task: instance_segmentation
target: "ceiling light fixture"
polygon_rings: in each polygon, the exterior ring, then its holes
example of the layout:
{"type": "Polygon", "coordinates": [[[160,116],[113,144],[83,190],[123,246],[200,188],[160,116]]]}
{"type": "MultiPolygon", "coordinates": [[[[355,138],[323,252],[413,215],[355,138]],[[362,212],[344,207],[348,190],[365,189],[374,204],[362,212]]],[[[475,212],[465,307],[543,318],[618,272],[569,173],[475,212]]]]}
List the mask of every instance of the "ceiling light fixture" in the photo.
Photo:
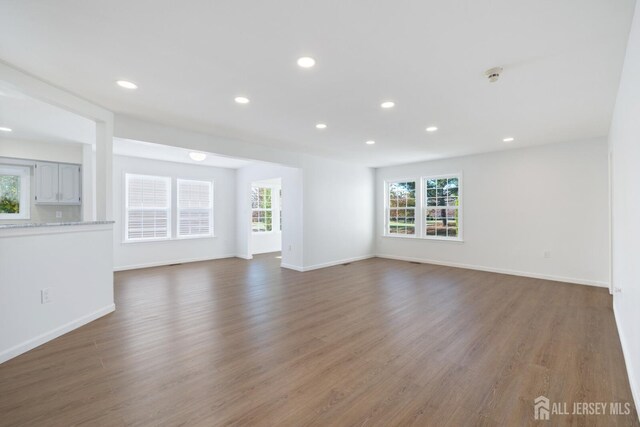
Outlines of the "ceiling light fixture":
{"type": "Polygon", "coordinates": [[[503,139],[503,142],[512,142],[516,139],[513,137],[507,137],[503,139]]]}
{"type": "Polygon", "coordinates": [[[438,130],[438,127],[434,126],[430,126],[426,128],[426,131],[429,132],[434,132],[438,130]]]}
{"type": "Polygon", "coordinates": [[[366,143],[367,145],[371,145],[375,144],[375,141],[373,140],[370,140],[366,141],[366,143]]]}
{"type": "Polygon", "coordinates": [[[0,127],[0,131],[7,132],[12,132],[12,129],[7,127],[0,127]]]}
{"type": "Polygon", "coordinates": [[[381,108],[385,109],[389,109],[394,107],[395,105],[396,104],[392,101],[385,101],[380,104],[381,108]]]}
{"type": "Polygon", "coordinates": [[[119,80],[115,83],[121,87],[127,89],[133,90],[138,88],[138,87],[135,83],[128,81],[123,80],[119,80]]]}
{"type": "Polygon", "coordinates": [[[310,68],[314,66],[316,62],[314,58],[308,57],[302,57],[297,60],[297,65],[303,68],[310,68]]]}
{"type": "Polygon", "coordinates": [[[251,101],[246,97],[242,96],[238,96],[234,99],[236,103],[241,104],[247,104],[251,101]]]}
{"type": "Polygon", "coordinates": [[[327,125],[323,123],[319,123],[314,126],[318,129],[326,129],[327,127],[327,125]]]}
{"type": "Polygon", "coordinates": [[[195,152],[191,152],[189,155],[192,160],[197,161],[201,161],[205,160],[207,156],[205,153],[195,152]]]}

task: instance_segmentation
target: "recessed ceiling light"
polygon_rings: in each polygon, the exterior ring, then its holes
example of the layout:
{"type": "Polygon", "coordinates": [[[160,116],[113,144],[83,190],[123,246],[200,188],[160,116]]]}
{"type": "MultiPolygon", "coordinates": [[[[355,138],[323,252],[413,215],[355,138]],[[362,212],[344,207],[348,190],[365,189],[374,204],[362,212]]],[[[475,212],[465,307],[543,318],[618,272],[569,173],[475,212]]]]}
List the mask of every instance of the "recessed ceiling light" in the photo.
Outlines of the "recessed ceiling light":
{"type": "Polygon", "coordinates": [[[515,138],[513,137],[507,137],[503,139],[503,142],[513,142],[515,138]]]}
{"type": "Polygon", "coordinates": [[[124,88],[134,90],[132,89],[137,89],[138,87],[135,83],[128,81],[123,80],[119,80],[116,82],[120,87],[124,88]]]}
{"type": "Polygon", "coordinates": [[[314,58],[308,57],[302,57],[297,60],[298,67],[299,66],[303,68],[310,68],[314,66],[316,62],[314,58]]]}
{"type": "Polygon", "coordinates": [[[392,101],[385,101],[380,104],[381,108],[385,109],[389,109],[394,107],[395,105],[396,104],[392,101]]]}
{"type": "Polygon", "coordinates": [[[367,145],[371,145],[375,144],[375,141],[373,140],[370,140],[366,141],[366,143],[367,145]]]}
{"type": "Polygon", "coordinates": [[[207,156],[205,153],[195,152],[191,152],[189,155],[192,160],[197,161],[201,161],[205,160],[207,156]]]}
{"type": "Polygon", "coordinates": [[[326,129],[327,127],[327,125],[323,123],[319,123],[314,126],[318,129],[326,129]]]}
{"type": "Polygon", "coordinates": [[[430,126],[426,128],[426,131],[429,132],[434,132],[438,130],[438,127],[434,126],[430,126]]]}
{"type": "Polygon", "coordinates": [[[0,127],[0,131],[7,132],[12,132],[12,129],[7,127],[0,127]]]}
{"type": "Polygon", "coordinates": [[[241,104],[247,104],[251,101],[249,99],[243,96],[239,96],[234,98],[235,102],[241,104]]]}

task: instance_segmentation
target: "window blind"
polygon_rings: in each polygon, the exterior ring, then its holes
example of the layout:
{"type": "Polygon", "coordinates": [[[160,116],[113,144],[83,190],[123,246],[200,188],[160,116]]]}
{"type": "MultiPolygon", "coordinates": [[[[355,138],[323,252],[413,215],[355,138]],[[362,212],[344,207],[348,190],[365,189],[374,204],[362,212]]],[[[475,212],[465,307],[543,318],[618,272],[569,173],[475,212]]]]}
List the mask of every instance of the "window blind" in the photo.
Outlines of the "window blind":
{"type": "Polygon", "coordinates": [[[177,183],[178,237],[189,237],[213,235],[213,191],[212,182],[208,181],[202,181],[177,179],[177,183]]]}
{"type": "Polygon", "coordinates": [[[164,177],[126,174],[126,240],[144,240],[165,239],[171,237],[171,181],[169,177],[164,177]]]}

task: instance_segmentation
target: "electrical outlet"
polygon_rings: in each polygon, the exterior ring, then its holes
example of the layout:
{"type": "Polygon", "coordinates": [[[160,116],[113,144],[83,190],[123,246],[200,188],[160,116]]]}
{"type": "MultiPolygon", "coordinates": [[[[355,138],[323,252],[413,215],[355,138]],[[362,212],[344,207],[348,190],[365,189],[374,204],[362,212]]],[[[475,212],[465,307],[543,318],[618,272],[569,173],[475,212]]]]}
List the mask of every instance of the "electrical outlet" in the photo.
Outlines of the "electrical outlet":
{"type": "Polygon", "coordinates": [[[52,302],[52,293],[50,288],[46,288],[41,290],[41,304],[47,304],[52,302]]]}
{"type": "Polygon", "coordinates": [[[62,218],[62,211],[56,211],[56,218],[58,219],[62,218]]]}
{"type": "Polygon", "coordinates": [[[544,252],[544,258],[551,258],[551,251],[547,250],[545,251],[544,252]]]}

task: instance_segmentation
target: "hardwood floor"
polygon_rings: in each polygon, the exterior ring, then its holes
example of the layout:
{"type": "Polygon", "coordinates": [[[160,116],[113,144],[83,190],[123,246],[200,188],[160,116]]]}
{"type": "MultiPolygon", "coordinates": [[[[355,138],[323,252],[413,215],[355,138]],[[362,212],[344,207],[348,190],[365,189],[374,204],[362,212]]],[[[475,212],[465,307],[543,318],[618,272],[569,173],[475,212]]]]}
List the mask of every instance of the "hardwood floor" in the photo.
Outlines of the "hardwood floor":
{"type": "MultiPolygon", "coordinates": [[[[0,365],[0,425],[58,426],[67,425],[272,425],[276,426],[427,425],[534,425],[533,399],[542,394],[554,402],[566,402],[570,412],[573,402],[621,402],[633,405],[609,295],[605,289],[446,267],[376,259],[304,273],[281,269],[274,253],[248,260],[230,259],[116,273],[116,312],[0,365]]],[[[634,408],[629,415],[555,415],[540,425],[639,425],[634,408]]]]}

